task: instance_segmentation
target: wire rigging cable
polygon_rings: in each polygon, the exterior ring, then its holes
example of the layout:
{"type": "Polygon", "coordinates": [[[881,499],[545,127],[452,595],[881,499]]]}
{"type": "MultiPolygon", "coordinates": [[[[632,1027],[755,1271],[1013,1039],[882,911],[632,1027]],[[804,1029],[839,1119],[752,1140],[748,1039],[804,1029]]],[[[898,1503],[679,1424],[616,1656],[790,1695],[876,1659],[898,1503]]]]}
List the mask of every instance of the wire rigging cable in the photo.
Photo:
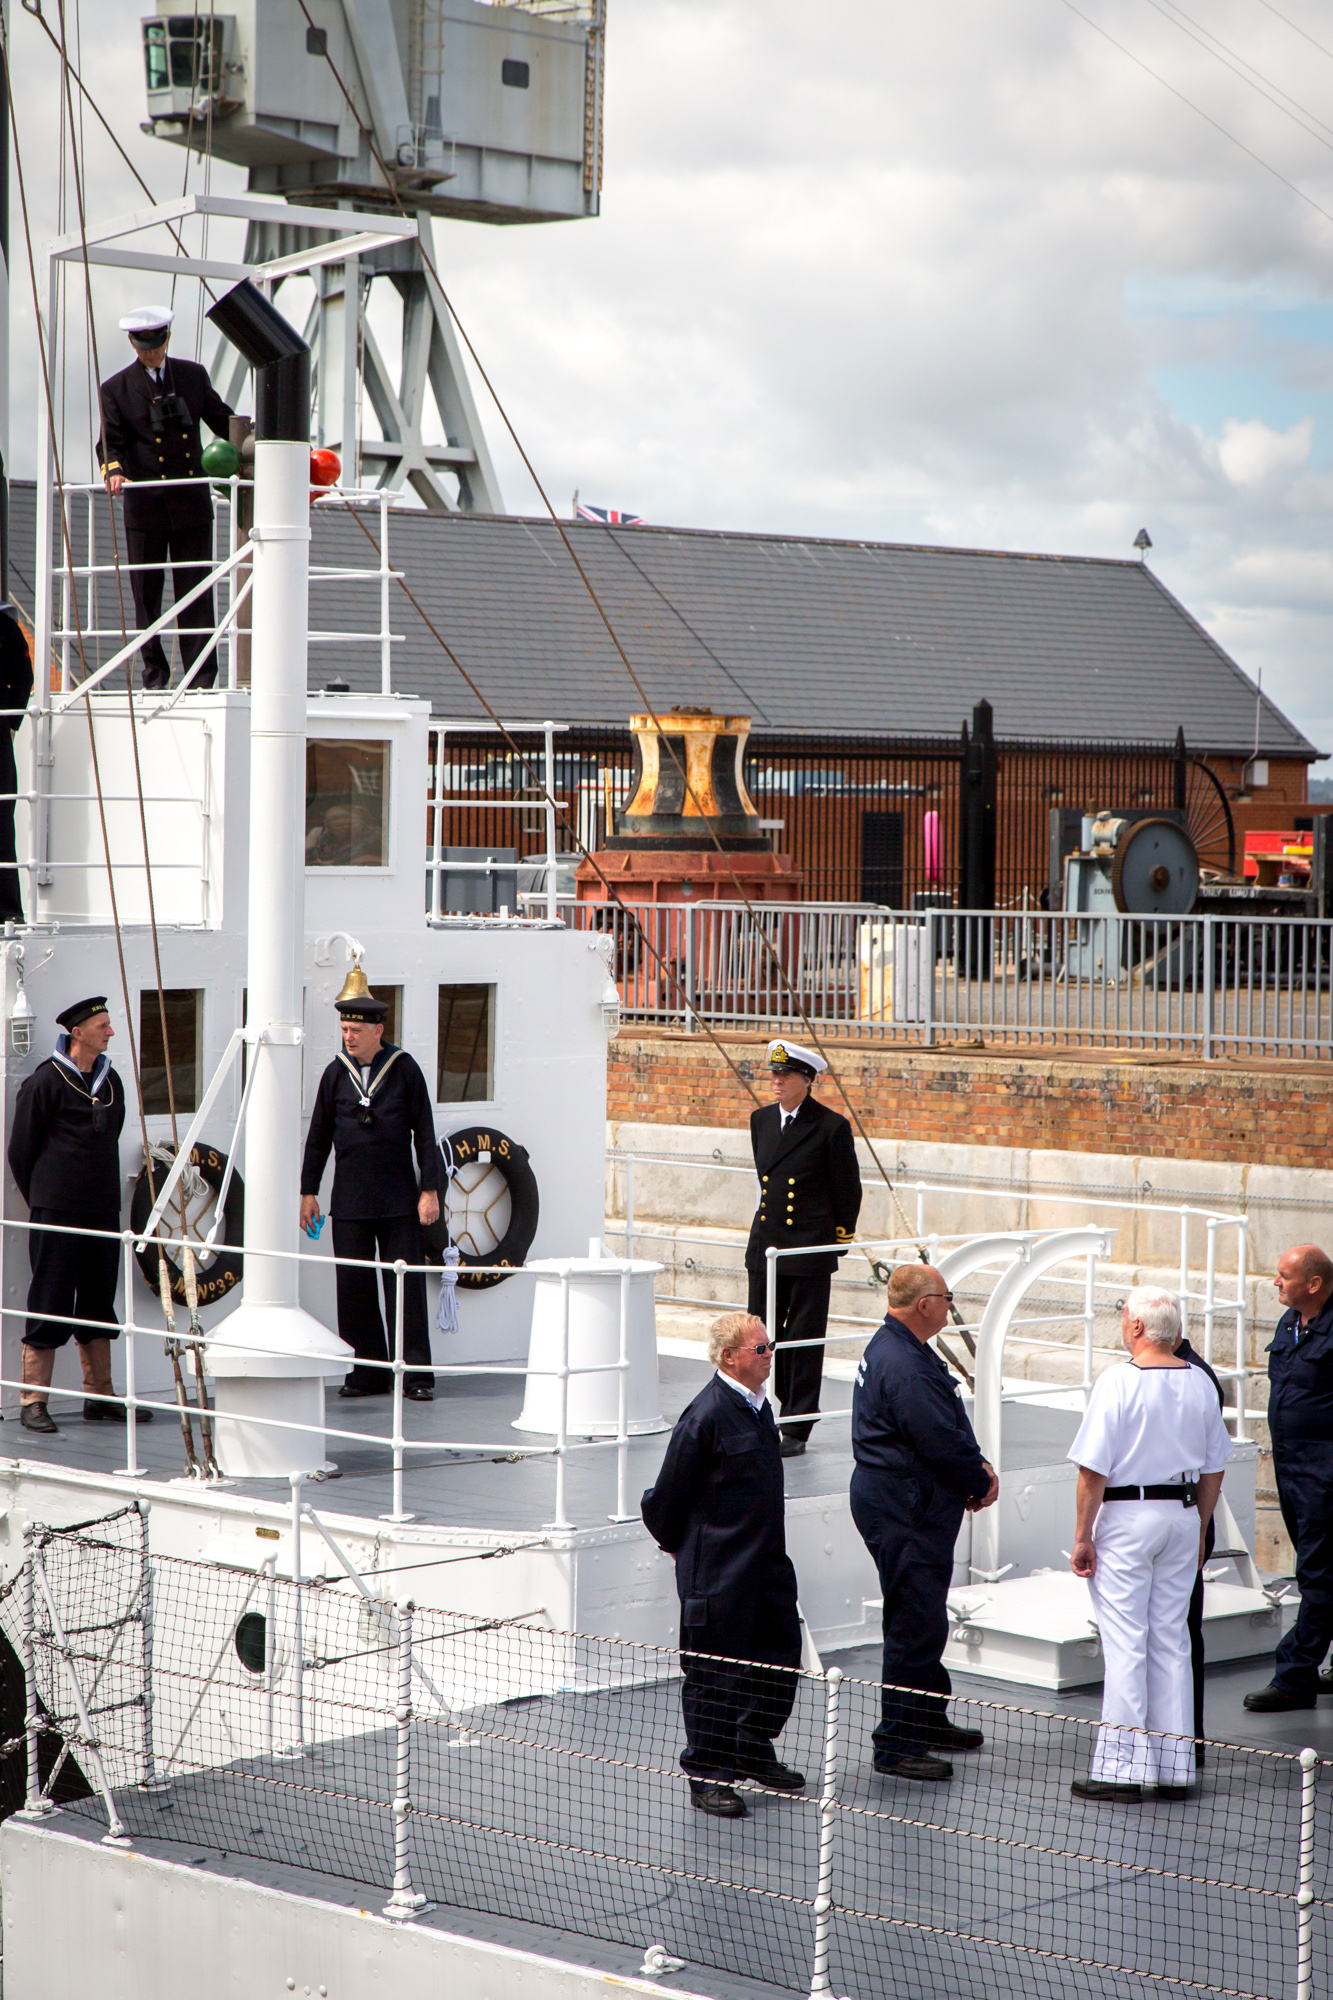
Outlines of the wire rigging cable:
{"type": "MultiPolygon", "coordinates": [[[[662,740],[680,778],[684,794],[694,806],[729,877],[737,900],[742,904],[760,948],[789,999],[810,1044],[827,1058],[826,1051],[779,951],[755,916],[755,907],[735,869],[710,817],[704,814],[688,778],[685,762],[674,746],[565,527],[561,521],[498,392],[446,290],[431,256],[422,244],[419,251],[471,359],[628,676],[662,740]]],[[[892,1181],[884,1167],[840,1073],[830,1061],[827,1071],[910,1236],[911,1228],[892,1181]]],[[[402,216],[408,214],[391,172],[376,145],[373,133],[364,125],[353,98],[323,39],[322,54],[402,216]]],[[[297,0],[311,32],[317,28],[305,0],[297,0]]],[[[924,1244],[920,1248],[921,1261],[928,1261],[924,1244]]],[[[951,1307],[951,1316],[958,1322],[957,1310],[951,1307]]]]}
{"type": "Polygon", "coordinates": [[[1059,0],[1061,4],[1107,42],[1169,92],[1327,221],[1333,222],[1333,213],[1207,112],[1083,11],[1070,0],[1059,0]]]}
{"type": "Polygon", "coordinates": [[[1333,129],[1287,93],[1201,23],[1197,21],[1173,0],[1146,0],[1147,4],[1221,63],[1320,143],[1333,149],[1333,129]]]}

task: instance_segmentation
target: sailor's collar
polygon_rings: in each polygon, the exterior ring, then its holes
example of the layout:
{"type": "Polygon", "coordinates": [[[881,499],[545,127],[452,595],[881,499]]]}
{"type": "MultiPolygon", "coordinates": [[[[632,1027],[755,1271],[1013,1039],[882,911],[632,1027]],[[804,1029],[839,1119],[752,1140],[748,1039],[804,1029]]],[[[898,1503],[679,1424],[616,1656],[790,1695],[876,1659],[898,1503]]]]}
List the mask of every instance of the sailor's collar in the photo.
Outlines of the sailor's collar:
{"type": "Polygon", "coordinates": [[[70,1036],[66,1030],[59,1035],[51,1059],[65,1076],[90,1097],[96,1097],[111,1072],[111,1060],[107,1052],[103,1051],[96,1059],[90,1076],[85,1074],[69,1054],[70,1036]]]}

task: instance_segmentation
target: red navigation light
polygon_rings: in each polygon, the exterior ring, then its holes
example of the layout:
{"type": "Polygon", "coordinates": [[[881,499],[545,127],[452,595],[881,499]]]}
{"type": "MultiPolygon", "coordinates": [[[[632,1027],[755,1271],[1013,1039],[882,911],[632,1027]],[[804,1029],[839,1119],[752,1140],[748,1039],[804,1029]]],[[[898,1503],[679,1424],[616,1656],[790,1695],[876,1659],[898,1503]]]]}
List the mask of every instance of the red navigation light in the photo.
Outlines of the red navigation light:
{"type": "Polygon", "coordinates": [[[341,462],[338,454],[330,449],[321,448],[310,451],[310,476],[313,498],[321,490],[329,488],[336,484],[341,474],[341,462]]]}

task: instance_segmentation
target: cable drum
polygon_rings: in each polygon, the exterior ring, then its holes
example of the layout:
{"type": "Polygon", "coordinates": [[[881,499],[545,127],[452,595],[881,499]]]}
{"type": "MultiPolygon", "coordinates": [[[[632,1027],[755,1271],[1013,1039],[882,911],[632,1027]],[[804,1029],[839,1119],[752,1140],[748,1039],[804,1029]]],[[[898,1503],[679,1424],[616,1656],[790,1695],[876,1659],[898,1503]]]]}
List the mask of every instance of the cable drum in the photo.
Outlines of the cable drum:
{"type": "Polygon", "coordinates": [[[443,1195],[440,1220],[423,1231],[429,1258],[434,1263],[451,1244],[459,1250],[459,1285],[479,1290],[504,1281],[502,1271],[470,1272],[469,1265],[522,1266],[536,1234],[540,1208],[538,1187],[525,1147],[494,1128],[471,1127],[445,1136],[440,1141],[443,1195]]]}
{"type": "MultiPolygon", "coordinates": [[[[174,1193],[162,1220],[163,1233],[198,1240],[195,1257],[198,1304],[202,1307],[218,1302],[242,1281],[243,1258],[240,1248],[205,1247],[202,1241],[214,1224],[217,1200],[227,1168],[227,1156],[212,1147],[196,1145],[177,1187],[186,1207],[183,1231],[174,1193]]],[[[151,1185],[148,1166],[143,1167],[134,1183],[130,1213],[130,1228],[142,1232],[175,1158],[174,1149],[167,1145],[151,1147],[153,1175],[151,1185]]],[[[243,1240],[244,1188],[240,1173],[231,1174],[220,1237],[222,1244],[239,1246],[243,1240]]],[[[143,1279],[156,1295],[158,1287],[158,1248],[147,1244],[135,1253],[143,1279]]],[[[179,1303],[187,1302],[179,1251],[166,1249],[172,1298],[179,1303]]]]}

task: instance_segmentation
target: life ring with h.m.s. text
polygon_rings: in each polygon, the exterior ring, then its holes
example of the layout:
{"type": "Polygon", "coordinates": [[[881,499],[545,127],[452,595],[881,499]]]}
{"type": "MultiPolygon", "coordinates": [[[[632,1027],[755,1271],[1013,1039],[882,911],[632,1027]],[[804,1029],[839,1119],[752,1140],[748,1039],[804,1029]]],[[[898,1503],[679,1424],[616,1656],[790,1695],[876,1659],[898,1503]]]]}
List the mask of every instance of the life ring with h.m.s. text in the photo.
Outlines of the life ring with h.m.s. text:
{"type": "Polygon", "coordinates": [[[521,1268],[535,1238],[540,1212],[539,1191],[526,1148],[496,1128],[474,1126],[443,1136],[439,1142],[442,1173],[441,1220],[424,1231],[428,1254],[434,1262],[449,1247],[458,1249],[459,1285],[479,1290],[504,1281],[505,1267],[521,1268]]]}

